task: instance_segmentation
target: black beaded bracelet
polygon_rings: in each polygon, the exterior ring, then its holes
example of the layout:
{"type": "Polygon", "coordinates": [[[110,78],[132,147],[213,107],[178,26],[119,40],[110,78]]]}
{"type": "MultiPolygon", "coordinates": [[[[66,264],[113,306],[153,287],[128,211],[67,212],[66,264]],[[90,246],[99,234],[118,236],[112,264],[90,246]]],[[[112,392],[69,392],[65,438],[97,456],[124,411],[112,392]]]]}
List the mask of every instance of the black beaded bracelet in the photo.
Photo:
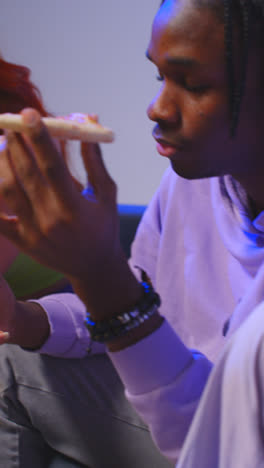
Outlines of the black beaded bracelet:
{"type": "Polygon", "coordinates": [[[108,342],[118,337],[122,336],[131,330],[137,327],[152,316],[158,309],[161,303],[159,295],[154,290],[150,282],[151,281],[142,281],[141,284],[144,289],[143,297],[135,307],[134,309],[104,321],[97,321],[93,320],[87,311],[85,324],[90,333],[92,340],[102,342],[108,342]]]}

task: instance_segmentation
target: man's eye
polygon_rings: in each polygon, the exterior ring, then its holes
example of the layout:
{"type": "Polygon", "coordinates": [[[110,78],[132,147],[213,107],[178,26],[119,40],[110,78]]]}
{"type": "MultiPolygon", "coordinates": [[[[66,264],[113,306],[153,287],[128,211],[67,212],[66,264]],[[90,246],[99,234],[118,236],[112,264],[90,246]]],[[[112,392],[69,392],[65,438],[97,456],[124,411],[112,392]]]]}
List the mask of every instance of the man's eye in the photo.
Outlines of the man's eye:
{"type": "Polygon", "coordinates": [[[209,86],[205,85],[189,85],[186,83],[184,83],[184,88],[188,91],[194,93],[198,93],[196,94],[202,93],[208,90],[209,88],[209,86]]]}

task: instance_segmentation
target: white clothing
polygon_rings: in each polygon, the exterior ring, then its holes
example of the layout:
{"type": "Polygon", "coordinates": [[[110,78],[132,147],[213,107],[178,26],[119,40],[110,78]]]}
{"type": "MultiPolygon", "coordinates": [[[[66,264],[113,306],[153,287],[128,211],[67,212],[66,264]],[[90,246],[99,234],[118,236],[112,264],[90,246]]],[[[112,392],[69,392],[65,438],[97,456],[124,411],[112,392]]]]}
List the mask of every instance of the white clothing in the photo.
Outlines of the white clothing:
{"type": "Polygon", "coordinates": [[[229,342],[211,374],[184,445],[176,468],[264,468],[264,446],[263,442],[264,426],[263,400],[264,396],[264,303],[262,302],[245,321],[229,342]]]}
{"type": "Polygon", "coordinates": [[[166,325],[142,342],[117,353],[111,353],[111,357],[126,387],[126,395],[149,425],[158,446],[170,459],[176,461],[185,435],[198,403],[210,369],[209,363],[199,354],[191,360],[186,358],[186,366],[181,366],[182,355],[187,353],[186,349],[179,351],[177,332],[187,346],[198,349],[215,361],[224,345],[223,326],[225,321],[232,316],[228,334],[232,333],[264,297],[264,257],[262,224],[263,214],[251,223],[243,201],[243,194],[237,194],[229,179],[225,179],[225,187],[233,201],[223,195],[223,188],[219,184],[219,179],[188,181],[181,179],[171,171],[167,171],[160,188],[144,218],[132,250],[132,260],[150,275],[163,301],[161,311],[173,328],[169,330],[166,325]],[[153,361],[156,365],[155,373],[156,379],[153,384],[151,378],[153,361]],[[129,375],[131,368],[135,368],[133,383],[129,375]]]}
{"type": "MultiPolygon", "coordinates": [[[[117,353],[109,354],[125,384],[127,397],[149,425],[154,437],[162,452],[172,460],[176,460],[211,369],[211,362],[217,359],[227,340],[223,335],[223,327],[232,315],[228,334],[235,330],[251,311],[253,307],[263,299],[264,284],[262,263],[264,259],[263,238],[263,215],[254,220],[249,219],[243,193],[239,193],[227,176],[224,180],[225,184],[221,185],[218,178],[190,181],[180,178],[169,168],[166,172],[159,188],[143,217],[132,248],[131,267],[139,266],[146,271],[162,299],[161,312],[167,320],[161,328],[143,341],[117,353]],[[200,351],[191,351],[187,348],[200,351]]],[[[56,300],[45,298],[39,301],[46,308],[51,325],[52,334],[41,351],[66,357],[82,357],[89,346],[89,336],[83,325],[85,311],[76,298],[67,298],[63,295],[57,295],[56,300]],[[70,325],[66,340],[65,333],[56,325],[60,312],[70,325]],[[77,308],[72,312],[72,299],[77,308]]],[[[103,352],[102,346],[93,352],[103,352]]]]}

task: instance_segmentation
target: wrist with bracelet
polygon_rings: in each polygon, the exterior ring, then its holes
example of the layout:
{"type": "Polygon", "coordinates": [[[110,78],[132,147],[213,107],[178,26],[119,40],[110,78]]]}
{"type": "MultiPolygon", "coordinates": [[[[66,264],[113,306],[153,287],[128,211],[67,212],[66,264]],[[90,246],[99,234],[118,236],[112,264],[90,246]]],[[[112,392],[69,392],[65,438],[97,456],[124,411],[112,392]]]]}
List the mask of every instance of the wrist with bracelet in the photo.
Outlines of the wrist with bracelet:
{"type": "Polygon", "coordinates": [[[143,290],[143,295],[139,302],[130,310],[106,320],[100,321],[95,321],[87,311],[85,324],[90,333],[92,340],[104,343],[110,342],[126,334],[135,329],[148,320],[156,314],[161,303],[159,295],[154,289],[149,279],[144,271],[141,272],[142,279],[141,283],[143,290]]]}

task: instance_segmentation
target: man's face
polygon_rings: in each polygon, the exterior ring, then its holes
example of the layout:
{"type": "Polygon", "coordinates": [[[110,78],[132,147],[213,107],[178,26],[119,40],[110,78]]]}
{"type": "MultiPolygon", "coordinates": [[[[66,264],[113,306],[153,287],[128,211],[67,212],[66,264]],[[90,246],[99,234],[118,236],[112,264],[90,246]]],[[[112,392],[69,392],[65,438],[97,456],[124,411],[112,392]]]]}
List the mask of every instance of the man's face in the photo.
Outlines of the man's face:
{"type": "Polygon", "coordinates": [[[250,79],[241,111],[236,137],[230,138],[230,119],[228,99],[228,85],[226,69],[224,38],[224,26],[208,8],[199,10],[194,8],[191,0],[166,0],[158,12],[154,20],[151,39],[146,54],[156,66],[161,84],[160,91],[148,107],[148,117],[157,123],[152,133],[157,142],[157,149],[160,154],[169,158],[173,168],[179,175],[190,179],[221,175],[229,173],[235,176],[245,174],[252,168],[252,150],[257,138],[255,125],[256,113],[252,98],[254,71],[250,79]]]}

